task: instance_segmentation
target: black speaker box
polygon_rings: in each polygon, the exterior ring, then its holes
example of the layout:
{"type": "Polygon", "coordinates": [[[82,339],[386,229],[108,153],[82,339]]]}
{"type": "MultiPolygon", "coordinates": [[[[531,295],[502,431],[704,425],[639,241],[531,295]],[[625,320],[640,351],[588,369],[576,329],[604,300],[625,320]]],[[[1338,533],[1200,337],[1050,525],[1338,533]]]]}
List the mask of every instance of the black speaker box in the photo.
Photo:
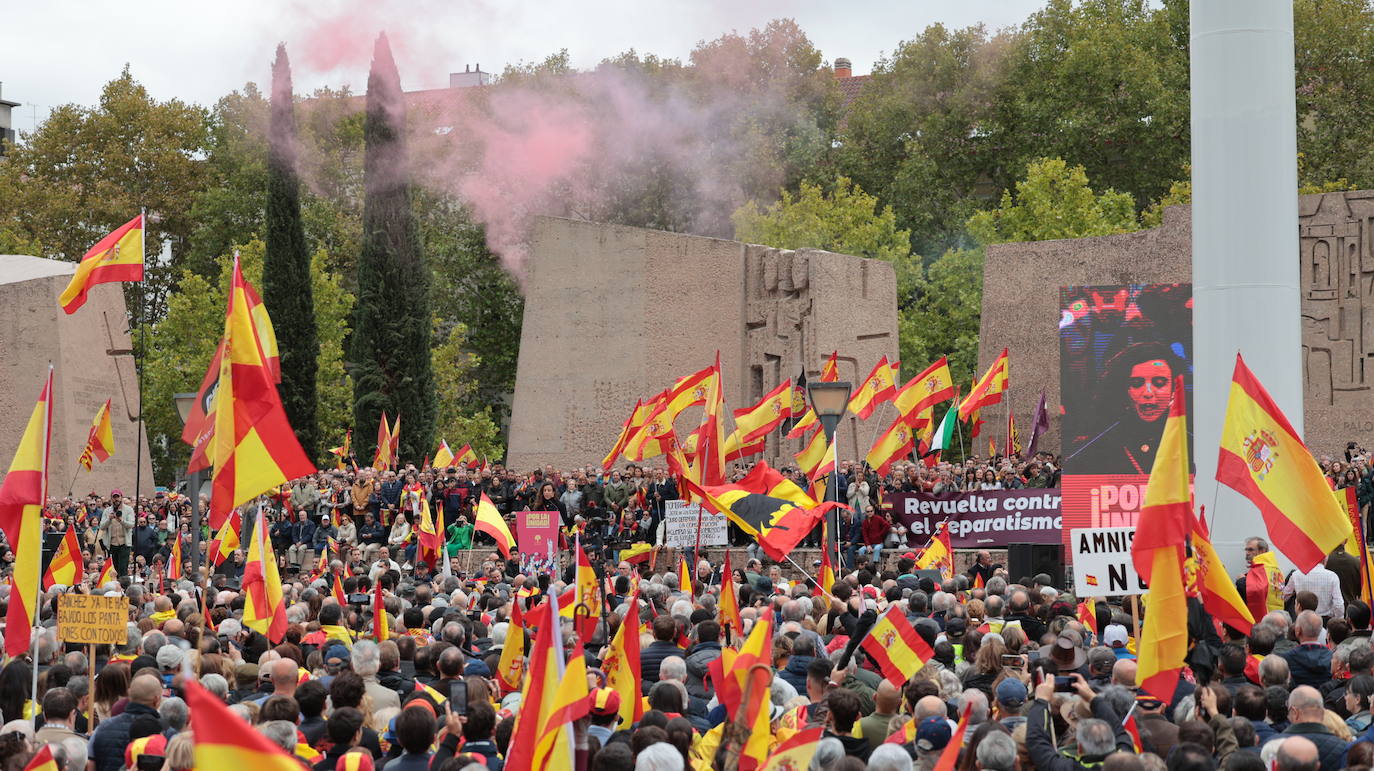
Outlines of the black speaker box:
{"type": "Polygon", "coordinates": [[[1036,544],[1014,543],[1009,545],[1008,554],[1008,571],[1012,582],[1017,582],[1024,578],[1033,578],[1036,574],[1044,573],[1050,576],[1053,585],[1057,588],[1064,588],[1063,547],[1057,544],[1036,544]]]}

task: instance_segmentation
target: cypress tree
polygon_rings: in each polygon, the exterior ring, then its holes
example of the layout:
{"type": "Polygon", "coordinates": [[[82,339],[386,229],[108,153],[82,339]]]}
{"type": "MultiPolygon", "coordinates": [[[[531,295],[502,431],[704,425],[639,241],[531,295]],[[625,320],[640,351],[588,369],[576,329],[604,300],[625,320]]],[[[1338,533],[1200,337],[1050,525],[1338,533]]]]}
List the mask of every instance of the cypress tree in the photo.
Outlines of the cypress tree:
{"type": "Polygon", "coordinates": [[[358,458],[368,461],[375,450],[376,430],[382,411],[401,418],[400,458],[415,462],[432,450],[437,407],[430,356],[431,322],[429,270],[420,253],[416,224],[412,212],[408,160],[405,142],[405,110],[395,63],[384,33],[377,40],[368,81],[365,122],[363,239],[357,277],[357,299],[350,355],[353,376],[355,440],[358,458]]]}
{"type": "Polygon", "coordinates": [[[311,262],[307,250],[301,217],[299,183],[296,166],[297,141],[290,67],[284,44],[279,44],[272,68],[272,85],[267,176],[267,192],[262,297],[274,326],[280,354],[281,380],[279,388],[286,414],[307,456],[314,458],[319,450],[319,428],[317,424],[317,331],[312,291],[311,262]]]}

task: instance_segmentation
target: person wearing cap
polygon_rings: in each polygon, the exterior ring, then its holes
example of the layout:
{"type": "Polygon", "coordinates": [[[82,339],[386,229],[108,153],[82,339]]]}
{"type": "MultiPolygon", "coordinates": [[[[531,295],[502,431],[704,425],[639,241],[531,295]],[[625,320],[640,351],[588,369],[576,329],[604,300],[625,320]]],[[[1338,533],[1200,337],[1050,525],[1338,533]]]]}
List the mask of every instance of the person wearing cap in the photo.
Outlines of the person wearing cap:
{"type": "Polygon", "coordinates": [[[1117,659],[1135,659],[1136,655],[1128,650],[1129,637],[1126,628],[1119,624],[1109,624],[1102,632],[1102,643],[1108,647],[1117,659]]]}
{"type": "Polygon", "coordinates": [[[98,527],[104,547],[111,556],[116,570],[120,575],[128,575],[129,562],[132,550],[135,521],[134,508],[123,499],[122,491],[114,488],[111,492],[108,504],[101,512],[98,527]]]}
{"type": "Polygon", "coordinates": [[[1049,704],[1055,693],[1055,678],[1048,677],[1035,688],[1035,698],[1026,717],[1026,731],[1025,746],[1036,771],[1081,771],[1098,765],[1109,755],[1117,751],[1134,752],[1134,746],[1131,738],[1122,725],[1123,716],[1118,715],[1106,699],[1099,698],[1080,674],[1072,674],[1071,678],[1076,693],[1089,706],[1093,717],[1080,720],[1076,727],[1078,757],[1060,754],[1050,733],[1050,721],[1049,704]]]}
{"type": "Polygon", "coordinates": [[[1134,711],[1138,731],[1140,735],[1143,748],[1162,757],[1167,757],[1170,750],[1178,743],[1179,727],[1168,720],[1164,713],[1166,706],[1165,702],[1143,690],[1137,692],[1134,711]]]}
{"type": "Polygon", "coordinates": [[[952,739],[952,730],[948,719],[941,716],[930,716],[920,720],[917,726],[915,739],[913,740],[918,766],[923,769],[932,768],[952,739]]]}
{"type": "Polygon", "coordinates": [[[1050,656],[1058,666],[1058,670],[1061,675],[1066,675],[1072,672],[1078,672],[1086,677],[1090,675],[1085,666],[1086,662],[1086,653],[1082,646],[1082,636],[1077,630],[1070,628],[1065,628],[1056,639],[1050,651],[1050,656]]]}
{"type": "Polygon", "coordinates": [[[1018,727],[1026,723],[1026,717],[1021,714],[1022,708],[1028,695],[1028,691],[1024,683],[1014,677],[1006,677],[998,685],[995,690],[995,698],[993,706],[993,718],[1009,731],[1014,731],[1018,727]]]}
{"type": "Polygon", "coordinates": [[[587,729],[588,736],[599,739],[603,747],[608,743],[616,727],[620,721],[619,712],[621,704],[620,694],[612,688],[598,688],[591,691],[588,697],[590,720],[591,725],[587,729]]]}

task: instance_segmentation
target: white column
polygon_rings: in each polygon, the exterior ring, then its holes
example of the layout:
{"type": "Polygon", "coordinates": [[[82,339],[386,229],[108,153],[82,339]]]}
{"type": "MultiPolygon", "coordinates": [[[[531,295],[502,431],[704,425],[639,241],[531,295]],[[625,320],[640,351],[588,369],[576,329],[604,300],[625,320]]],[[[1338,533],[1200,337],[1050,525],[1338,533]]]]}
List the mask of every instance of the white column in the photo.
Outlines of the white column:
{"type": "Polygon", "coordinates": [[[1294,38],[1291,0],[1204,0],[1191,3],[1191,129],[1192,133],[1194,330],[1194,446],[1197,504],[1206,506],[1215,545],[1233,574],[1243,570],[1242,540],[1251,535],[1267,535],[1255,506],[1215,481],[1217,451],[1235,355],[1239,351],[1301,434],[1303,428],[1296,160],[1294,38]]]}

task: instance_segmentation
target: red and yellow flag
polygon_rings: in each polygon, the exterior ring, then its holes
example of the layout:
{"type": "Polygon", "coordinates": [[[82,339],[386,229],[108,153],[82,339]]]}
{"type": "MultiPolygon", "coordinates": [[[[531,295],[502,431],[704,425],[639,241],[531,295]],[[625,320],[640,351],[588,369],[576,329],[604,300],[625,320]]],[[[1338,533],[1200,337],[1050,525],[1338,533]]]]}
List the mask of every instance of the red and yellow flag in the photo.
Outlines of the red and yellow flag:
{"type": "Polygon", "coordinates": [[[498,548],[505,558],[509,559],[516,542],[499,511],[484,491],[480,497],[476,510],[474,526],[476,531],[485,533],[495,540],[498,548]]]}
{"type": "MultiPolygon", "coordinates": [[[[584,657],[580,645],[575,649],[570,660],[565,663],[560,623],[541,623],[530,655],[530,671],[525,683],[524,698],[517,716],[506,762],[513,768],[570,771],[574,768],[574,749],[571,723],[584,715],[588,707],[584,657]]],[[[559,616],[558,598],[551,593],[547,601],[552,618],[559,616]]]]}
{"type": "Polygon", "coordinates": [[[836,349],[827,359],[823,365],[819,379],[820,382],[835,382],[839,380],[838,363],[838,352],[836,349]]]}
{"type": "Polygon", "coordinates": [[[373,609],[373,626],[375,639],[379,642],[390,639],[389,622],[385,607],[382,585],[379,581],[374,584],[373,609]]]}
{"type": "Polygon", "coordinates": [[[892,399],[896,395],[895,377],[899,367],[889,362],[885,354],[879,360],[869,375],[852,394],[848,406],[848,411],[863,420],[868,419],[879,405],[892,399]]]}
{"type": "Polygon", "coordinates": [[[948,528],[948,520],[936,525],[936,531],[931,537],[929,542],[917,558],[916,567],[922,569],[938,569],[946,579],[952,575],[952,546],[948,528]]]}
{"type": "Polygon", "coordinates": [[[103,238],[84,255],[68,285],[59,296],[59,303],[67,314],[72,314],[85,304],[88,292],[93,286],[105,283],[142,281],[144,276],[144,216],[140,214],[103,238]]]}
{"type": "Polygon", "coordinates": [[[933,650],[917,632],[907,619],[899,606],[894,605],[872,628],[862,641],[862,646],[878,665],[885,678],[899,689],[934,656],[933,650]]]}
{"type": "MultiPolygon", "coordinates": [[[[819,572],[816,578],[817,585],[812,592],[812,596],[819,596],[823,594],[827,596],[832,595],[835,581],[835,572],[831,561],[829,548],[821,548],[821,564],[819,572]]],[[[821,544],[828,544],[828,523],[823,521],[821,544]]]]}
{"type": "Polygon", "coordinates": [[[670,422],[688,407],[706,404],[710,388],[719,375],[718,359],[716,364],[692,374],[678,379],[672,388],[665,393],[664,405],[670,416],[670,422]]]}
{"type": "Polygon", "coordinates": [[[607,687],[617,692],[621,696],[620,711],[621,725],[628,726],[638,721],[645,711],[641,693],[642,674],[641,669],[639,625],[639,591],[637,587],[628,604],[630,613],[622,620],[612,640],[606,656],[602,663],[602,670],[605,674],[607,687]]]}
{"type": "Polygon", "coordinates": [[[96,583],[96,586],[102,586],[107,583],[118,580],[118,575],[113,562],[112,557],[107,557],[96,583]]]}
{"type": "Polygon", "coordinates": [[[1357,487],[1351,486],[1335,491],[1335,495],[1351,521],[1351,533],[1345,544],[1345,550],[1359,561],[1361,584],[1361,599],[1368,604],[1374,601],[1374,561],[1364,541],[1363,534],[1364,530],[1357,498],[1357,487]]]}
{"type": "Polygon", "coordinates": [[[824,726],[817,726],[799,731],[778,744],[761,768],[761,771],[795,771],[809,768],[823,734],[824,726]]]}
{"type": "Polygon", "coordinates": [[[278,569],[271,545],[266,536],[268,528],[261,508],[259,508],[244,568],[242,587],[244,602],[242,623],[267,637],[273,643],[279,643],[284,637],[287,627],[286,611],[278,569]]]}
{"type": "Polygon", "coordinates": [[[670,445],[674,444],[674,431],[673,422],[675,415],[670,412],[667,405],[667,392],[657,397],[642,425],[636,429],[627,442],[624,451],[625,457],[631,460],[639,461],[665,454],[670,445]]]}
{"type": "Polygon", "coordinates": [[[908,382],[895,395],[894,404],[902,416],[910,421],[916,419],[926,408],[955,397],[955,389],[946,357],[942,357],[908,382]]]}
{"type": "Polygon", "coordinates": [[[455,456],[445,440],[441,440],[439,447],[436,450],[434,455],[433,468],[446,468],[453,465],[455,456]]]}
{"type": "Polygon", "coordinates": [[[1079,621],[1087,629],[1091,632],[1094,637],[1099,636],[1100,632],[1098,628],[1097,616],[1095,608],[1096,603],[1091,600],[1086,600],[1079,603],[1076,608],[1076,614],[1079,621]]]}
{"type": "Polygon", "coordinates": [[[690,464],[693,480],[700,484],[711,485],[724,484],[726,480],[724,454],[724,417],[723,380],[720,373],[720,359],[718,351],[712,369],[714,374],[705,381],[706,392],[703,415],[700,425],[693,433],[697,438],[695,455],[690,464]]]}
{"type": "Polygon", "coordinates": [[[830,444],[826,440],[824,431],[816,431],[804,448],[793,456],[797,462],[799,468],[805,475],[808,480],[814,480],[832,472],[835,468],[834,457],[830,444]]]}
{"type": "Polygon", "coordinates": [[[733,629],[735,635],[743,635],[743,623],[731,565],[729,549],[727,548],[721,573],[722,577],[720,598],[718,604],[720,627],[733,629]]]}
{"type": "Polygon", "coordinates": [[[437,571],[441,557],[442,544],[440,535],[436,528],[428,502],[421,494],[413,499],[413,509],[416,537],[418,546],[416,556],[417,560],[425,562],[437,571]]]}
{"type": "Polygon", "coordinates": [[[73,527],[69,527],[66,532],[43,577],[43,586],[45,590],[55,585],[74,586],[78,583],[82,572],[81,567],[82,559],[80,546],[73,527]]]}
{"type": "Polygon", "coordinates": [[[894,421],[878,438],[866,456],[866,463],[881,476],[886,476],[894,462],[909,457],[914,446],[915,432],[903,416],[899,415],[894,421]]]}
{"type": "Polygon", "coordinates": [[[351,452],[351,429],[347,431],[342,445],[328,449],[329,453],[336,456],[336,469],[341,470],[345,469],[344,460],[351,452]]]}
{"type": "Polygon", "coordinates": [[[455,462],[470,467],[477,463],[478,459],[470,444],[466,444],[455,453],[455,462]]]}
{"type": "Polygon", "coordinates": [[[169,559],[167,566],[167,574],[170,579],[174,581],[179,580],[183,577],[184,569],[183,565],[181,539],[179,533],[172,533],[172,539],[173,543],[171,549],[169,559]]]}
{"type": "Polygon", "coordinates": [[[680,552],[680,565],[679,569],[680,573],[679,579],[680,583],[680,591],[689,595],[693,594],[692,577],[692,571],[684,552],[680,552]]]}
{"type": "Polygon", "coordinates": [[[566,604],[561,604],[561,617],[574,620],[576,632],[580,640],[589,640],[594,633],[596,625],[601,616],[600,586],[589,558],[581,545],[579,534],[574,545],[574,559],[575,569],[573,586],[569,588],[573,595],[566,604]]]}
{"type": "Polygon", "coordinates": [[[1208,613],[1246,635],[1250,634],[1255,618],[1240,595],[1224,564],[1210,542],[1209,530],[1200,516],[1192,519],[1192,535],[1191,540],[1195,570],[1192,578],[1196,591],[1208,613]]]}
{"type": "Polygon", "coordinates": [[[217,566],[230,557],[241,545],[241,516],[238,509],[234,509],[211,541],[207,552],[211,561],[211,566],[217,566]]]}
{"type": "Polygon", "coordinates": [[[339,573],[334,573],[332,579],[332,595],[341,608],[346,608],[348,604],[339,573]]]}
{"type": "Polygon", "coordinates": [[[512,606],[512,612],[497,669],[497,679],[505,694],[520,690],[524,673],[525,631],[520,599],[516,599],[512,606]]]}
{"type": "Polygon", "coordinates": [[[609,471],[616,460],[625,448],[631,436],[637,428],[641,426],[648,415],[649,409],[642,399],[638,399],[629,416],[623,424],[616,441],[612,448],[603,459],[602,466],[603,470],[609,471]]]}
{"type": "Polygon", "coordinates": [[[30,634],[36,619],[35,601],[38,595],[40,582],[42,511],[47,491],[48,456],[51,440],[53,381],[53,371],[51,365],[38,400],[30,416],[7,474],[0,486],[0,527],[15,555],[7,613],[5,651],[12,658],[30,649],[30,634]]]}
{"type": "Polygon", "coordinates": [[[314,473],[316,469],[304,453],[286,417],[250,306],[248,285],[235,259],[225,323],[219,376],[212,407],[214,430],[206,445],[205,459],[214,469],[210,510],[210,527],[217,530],[228,517],[229,511],[290,480],[314,473]]]}
{"type": "Polygon", "coordinates": [[[195,766],[200,769],[252,769],[256,771],[300,771],[300,763],[284,750],[232,713],[225,704],[192,678],[188,678],[184,687],[186,700],[191,712],[191,727],[195,737],[195,766]]]}
{"type": "Polygon", "coordinates": [[[958,723],[935,766],[933,771],[953,771],[963,747],[973,705],[971,703],[965,705],[958,723]]]}
{"type": "Polygon", "coordinates": [[[748,443],[741,443],[739,431],[737,430],[728,436],[724,445],[724,461],[729,462],[739,460],[743,458],[763,453],[766,448],[766,439],[761,437],[748,443]]]}
{"type": "Polygon", "coordinates": [[[114,452],[114,439],[110,414],[111,400],[107,399],[95,416],[88,438],[79,458],[79,462],[87,471],[91,470],[94,462],[105,462],[114,452]]]}
{"type": "Polygon", "coordinates": [[[376,470],[389,470],[393,462],[391,451],[392,444],[390,423],[384,409],[381,415],[377,434],[373,465],[376,470]]]}
{"type": "Polygon", "coordinates": [[[1330,491],[1320,467],[1284,415],[1238,354],[1222,433],[1216,480],[1247,497],[1260,511],[1274,547],[1288,557],[1300,571],[1308,572],[1349,536],[1351,523],[1330,491]]]}
{"type": "Polygon", "coordinates": [[[737,440],[742,446],[764,437],[791,416],[791,379],[785,381],[767,394],[754,406],[733,411],[736,428],[737,440]]]}
{"type": "Polygon", "coordinates": [[[60,771],[59,767],[53,757],[50,744],[43,743],[25,766],[22,771],[60,771]]]}
{"type": "Polygon", "coordinates": [[[1192,511],[1187,443],[1184,387],[1181,376],[1175,381],[1173,402],[1165,424],[1147,486],[1132,548],[1132,558],[1137,571],[1149,586],[1145,600],[1147,611],[1138,646],[1138,684],[1150,694],[1167,701],[1173,697],[1188,648],[1187,605],[1184,544],[1196,521],[1192,511]]]}
{"type": "Polygon", "coordinates": [[[981,379],[974,384],[969,394],[959,405],[959,418],[966,421],[975,411],[1001,402],[1003,393],[1009,388],[1009,362],[1008,351],[1005,347],[981,379]]]}

